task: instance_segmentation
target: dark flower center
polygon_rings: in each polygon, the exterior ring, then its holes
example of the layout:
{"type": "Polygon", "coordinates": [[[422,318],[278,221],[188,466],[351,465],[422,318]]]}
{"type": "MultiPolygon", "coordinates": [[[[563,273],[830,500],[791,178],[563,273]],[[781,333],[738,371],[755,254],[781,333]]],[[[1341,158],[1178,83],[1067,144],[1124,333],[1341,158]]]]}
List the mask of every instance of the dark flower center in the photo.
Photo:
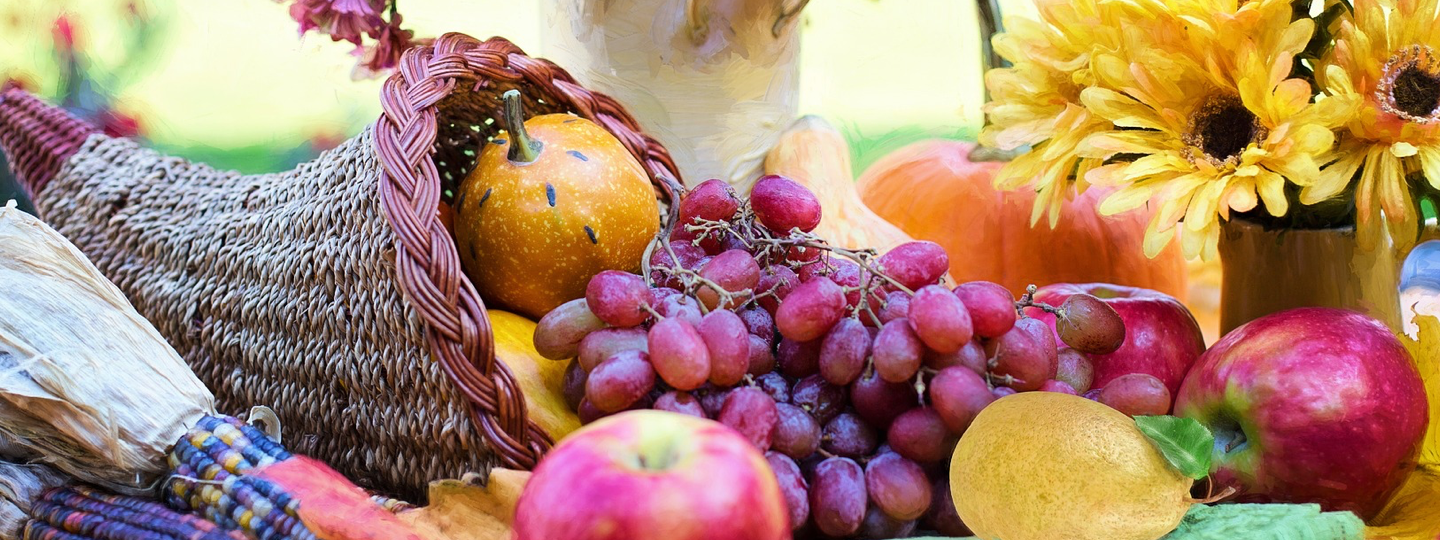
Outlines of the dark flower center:
{"type": "Polygon", "coordinates": [[[1258,118],[1244,106],[1240,100],[1233,96],[1216,96],[1207,101],[1192,118],[1190,130],[1185,139],[1188,144],[1203,153],[1205,157],[1217,164],[1230,163],[1238,158],[1245,148],[1262,137],[1265,131],[1258,118]]]}
{"type": "Polygon", "coordinates": [[[1384,110],[1411,122],[1427,123],[1440,119],[1440,73],[1433,61],[1431,50],[1427,47],[1417,45],[1398,50],[1385,65],[1376,93],[1384,110]]]}
{"type": "Polygon", "coordinates": [[[1395,82],[1393,93],[1397,108],[1414,116],[1427,116],[1434,112],[1440,101],[1440,77],[1425,73],[1414,67],[1410,67],[1400,73],[1395,82]]]}

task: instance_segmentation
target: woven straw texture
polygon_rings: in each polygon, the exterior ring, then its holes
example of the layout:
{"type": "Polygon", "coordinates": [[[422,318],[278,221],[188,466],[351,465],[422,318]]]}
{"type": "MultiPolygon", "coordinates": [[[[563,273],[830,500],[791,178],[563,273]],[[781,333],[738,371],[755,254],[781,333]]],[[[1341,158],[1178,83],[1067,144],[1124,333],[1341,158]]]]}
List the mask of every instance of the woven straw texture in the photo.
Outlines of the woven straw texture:
{"type": "MultiPolygon", "coordinates": [[[[519,87],[531,114],[570,112],[591,119],[615,134],[649,170],[663,198],[678,177],[664,148],[640,133],[634,120],[612,99],[585,91],[554,64],[530,58],[503,38],[484,42],[449,33],[430,46],[410,50],[381,92],[382,116],[372,127],[309,163],[283,173],[245,176],[158,154],[128,141],[91,134],[44,188],[28,182],[42,216],[86,253],[176,347],[215,394],[221,412],[240,416],[257,404],[274,408],[283,426],[285,442],[293,451],[323,459],[364,487],[419,502],[429,481],[481,470],[492,464],[529,470],[553,442],[527,418],[524,399],[507,367],[493,358],[493,341],[484,305],[462,272],[453,242],[435,215],[443,188],[460,180],[473,164],[473,150],[502,127],[499,94],[519,87]]],[[[0,102],[0,118],[11,112],[0,102]]]]}

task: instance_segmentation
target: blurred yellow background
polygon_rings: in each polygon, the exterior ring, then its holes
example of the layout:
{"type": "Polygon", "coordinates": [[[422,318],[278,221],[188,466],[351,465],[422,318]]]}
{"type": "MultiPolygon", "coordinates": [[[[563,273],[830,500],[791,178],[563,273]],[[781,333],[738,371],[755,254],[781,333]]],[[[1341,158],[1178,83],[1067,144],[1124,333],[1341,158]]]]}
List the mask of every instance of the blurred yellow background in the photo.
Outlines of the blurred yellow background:
{"type": "MultiPolygon", "coordinates": [[[[312,33],[300,38],[284,4],[269,0],[137,0],[141,10],[157,16],[155,51],[129,85],[119,90],[119,109],[143,119],[145,136],[158,145],[227,148],[250,146],[293,146],[312,137],[349,136],[377,116],[379,80],[351,80],[352,47],[312,33]]],[[[883,140],[896,129],[951,137],[973,134],[981,122],[982,83],[976,10],[972,3],[950,0],[825,0],[812,3],[805,11],[802,29],[802,113],[822,114],[857,137],[883,140]]],[[[0,48],[0,74],[19,74],[44,92],[54,90],[56,67],[49,24],[65,9],[82,32],[80,47],[100,64],[117,62],[115,42],[125,3],[115,0],[7,0],[0,9],[0,20],[10,21],[0,48]]],[[[540,12],[544,3],[491,0],[406,0],[399,4],[407,25],[425,36],[454,30],[478,37],[505,36],[527,50],[539,50],[542,43],[540,12]]],[[[1001,2],[1010,11],[1034,8],[1024,0],[1001,2]]]]}

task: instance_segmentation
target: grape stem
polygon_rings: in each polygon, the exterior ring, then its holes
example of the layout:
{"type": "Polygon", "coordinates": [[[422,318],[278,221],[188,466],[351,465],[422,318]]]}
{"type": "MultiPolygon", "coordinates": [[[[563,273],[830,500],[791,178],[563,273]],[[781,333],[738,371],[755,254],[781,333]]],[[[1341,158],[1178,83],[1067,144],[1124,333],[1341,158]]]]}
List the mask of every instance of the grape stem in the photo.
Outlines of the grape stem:
{"type": "Polygon", "coordinates": [[[1024,308],[1031,307],[1039,309],[1051,314],[1058,316],[1062,314],[1063,309],[1041,302],[1035,302],[1034,297],[1038,290],[1036,285],[1032,284],[1027,287],[1026,293],[1018,300],[1015,303],[1017,314],[1022,318],[1028,317],[1024,312],[1024,308]]]}
{"type": "Polygon", "coordinates": [[[674,264],[678,264],[678,259],[668,243],[668,239],[679,220],[679,212],[680,202],[685,194],[685,188],[672,178],[663,175],[659,177],[667,189],[672,195],[671,200],[667,208],[666,217],[664,224],[649,244],[642,255],[642,275],[648,286],[654,288],[656,284],[652,275],[651,261],[656,245],[662,245],[674,264]]]}
{"type": "Polygon", "coordinates": [[[662,319],[666,318],[657,311],[648,303],[642,303],[640,307],[646,311],[657,321],[664,320],[662,319]]]}

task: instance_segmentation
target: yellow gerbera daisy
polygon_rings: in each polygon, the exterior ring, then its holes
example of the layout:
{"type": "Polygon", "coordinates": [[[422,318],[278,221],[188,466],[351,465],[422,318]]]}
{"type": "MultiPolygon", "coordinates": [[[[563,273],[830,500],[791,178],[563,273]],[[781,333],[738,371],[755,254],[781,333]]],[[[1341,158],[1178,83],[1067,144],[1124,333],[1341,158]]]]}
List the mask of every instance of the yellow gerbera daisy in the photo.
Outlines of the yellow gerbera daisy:
{"type": "Polygon", "coordinates": [[[1100,212],[1110,214],[1132,210],[1158,198],[1160,206],[1148,226],[1144,243],[1145,254],[1153,257],[1178,234],[1186,257],[1214,258],[1217,251],[1221,219],[1229,219],[1231,211],[1247,212],[1263,201],[1268,213],[1279,217],[1288,211],[1285,183],[1308,184],[1319,172],[1314,157],[1333,146],[1332,128],[1340,122],[1348,109],[1340,99],[1311,103],[1312,89],[1304,79],[1288,79],[1295,54],[1303,49],[1313,33],[1313,22],[1306,18],[1292,23],[1287,2],[1260,2],[1254,12],[1242,18],[1217,18],[1211,40],[1178,52],[1145,47],[1141,40],[1121,53],[1098,55],[1093,62],[1099,85],[1082,91],[1082,101],[1089,110],[1113,122],[1118,128],[1089,137],[1078,151],[1083,158],[1108,159],[1122,157],[1125,161],[1097,167],[1087,175],[1088,182],[1119,188],[1101,203],[1100,212]],[[1184,235],[1176,224],[1184,219],[1184,235]]]}
{"type": "Polygon", "coordinates": [[[1440,23],[1436,0],[1400,0],[1387,16],[1380,0],[1356,0],[1353,18],[1341,21],[1333,50],[1322,60],[1318,78],[1327,94],[1356,101],[1360,106],[1340,134],[1340,144],[1325,158],[1318,179],[1302,192],[1300,201],[1310,205],[1340,194],[1358,178],[1354,185],[1357,227],[1363,245],[1375,246],[1380,240],[1382,218],[1397,246],[1404,248],[1414,244],[1420,220],[1407,180],[1409,173],[1422,172],[1432,186],[1440,190],[1440,57],[1440,32],[1433,31],[1440,23]]]}
{"type": "Polygon", "coordinates": [[[996,51],[1014,67],[990,70],[984,78],[992,99],[984,108],[991,122],[980,134],[980,143],[1010,151],[1029,144],[1032,150],[1013,159],[996,175],[995,186],[1008,190],[1030,185],[1038,194],[1031,218],[1032,226],[1047,210],[1051,227],[1057,223],[1061,205],[1072,193],[1072,186],[1101,161],[1081,158],[1075,151],[1085,137],[1112,128],[1111,123],[1080,105],[1080,92],[1095,81],[1089,65],[1095,50],[1112,50],[1119,45],[1123,30],[1146,18],[1142,10],[1129,8],[1121,1],[1093,0],[1037,0],[1041,21],[1009,16],[1004,23],[1009,30],[993,38],[996,51]]]}

